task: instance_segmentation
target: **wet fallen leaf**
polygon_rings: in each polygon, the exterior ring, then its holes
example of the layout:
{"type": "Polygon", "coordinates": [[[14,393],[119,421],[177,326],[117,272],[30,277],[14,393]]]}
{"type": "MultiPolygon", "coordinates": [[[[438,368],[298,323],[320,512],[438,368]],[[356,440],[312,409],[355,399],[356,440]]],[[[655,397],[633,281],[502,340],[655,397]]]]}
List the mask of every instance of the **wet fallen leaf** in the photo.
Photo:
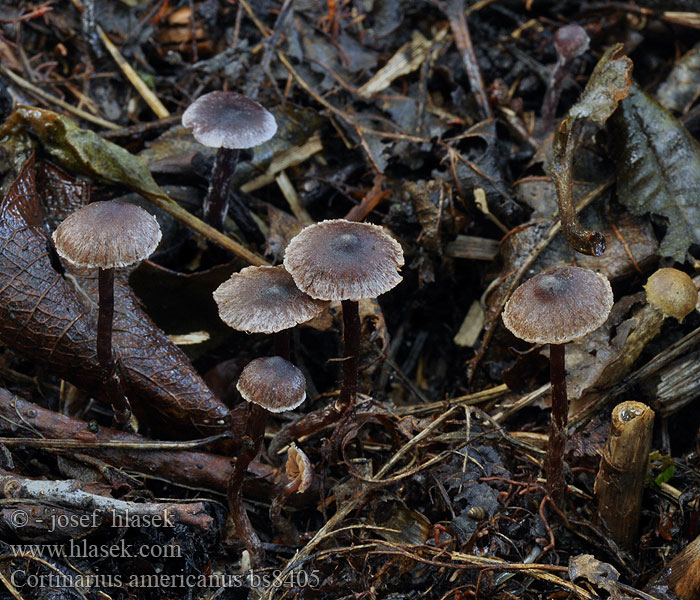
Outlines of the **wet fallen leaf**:
{"type": "Polygon", "coordinates": [[[72,120],[52,111],[23,105],[19,105],[0,129],[0,137],[11,135],[21,137],[27,130],[41,142],[43,149],[53,156],[63,167],[75,173],[89,176],[106,183],[125,185],[147,197],[167,197],[151,176],[149,169],[141,158],[135,156],[123,148],[100,137],[93,131],[81,128],[72,120]]]}
{"type": "Polygon", "coordinates": [[[700,242],[700,145],[688,132],[679,121],[640,88],[633,86],[627,99],[622,102],[613,119],[617,176],[617,190],[620,201],[634,214],[654,213],[668,218],[668,229],[659,249],[660,254],[681,262],[685,259],[685,254],[691,244],[700,242]]]}
{"type": "Polygon", "coordinates": [[[700,42],[686,53],[675,65],[664,82],[660,85],[656,95],[658,101],[667,109],[679,112],[685,112],[700,95],[700,42]]]}
{"type": "MultiPolygon", "coordinates": [[[[54,373],[99,398],[101,394],[101,374],[96,355],[96,278],[65,277],[56,270],[52,262],[49,238],[45,230],[38,198],[32,157],[24,166],[9,190],[0,209],[0,296],[0,336],[7,345],[26,357],[50,368],[54,373]]],[[[139,407],[180,429],[208,432],[226,429],[230,416],[228,409],[214,397],[190,364],[184,353],[171,343],[140,308],[138,301],[124,281],[118,281],[115,290],[115,321],[114,344],[126,393],[139,407]]]]}
{"type": "Polygon", "coordinates": [[[585,119],[602,126],[616,109],[620,101],[628,96],[631,81],[632,62],[627,56],[619,56],[623,48],[622,44],[615,44],[606,51],[597,64],[580,98],[570,110],[567,116],[570,131],[572,121],[579,119],[585,119]]]}

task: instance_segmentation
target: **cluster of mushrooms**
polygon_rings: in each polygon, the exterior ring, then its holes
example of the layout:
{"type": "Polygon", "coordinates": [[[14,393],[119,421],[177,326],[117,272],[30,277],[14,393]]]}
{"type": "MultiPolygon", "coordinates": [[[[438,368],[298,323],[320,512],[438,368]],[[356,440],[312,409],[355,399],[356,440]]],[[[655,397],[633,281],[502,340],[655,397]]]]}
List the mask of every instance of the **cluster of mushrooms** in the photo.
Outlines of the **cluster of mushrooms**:
{"type": "Polygon", "coordinates": [[[286,250],[283,266],[245,268],[218,287],[214,294],[221,319],[234,329],[254,333],[274,334],[276,356],[255,359],[243,369],[237,388],[249,405],[243,451],[236,460],[228,494],[235,535],[244,541],[254,564],[262,563],[262,545],[251,526],[244,508],[241,490],[245,471],[250,461],[256,456],[262,442],[267,413],[295,409],[305,398],[305,381],[300,371],[289,362],[289,330],[299,324],[314,318],[334,300],[342,303],[344,348],[343,380],[337,409],[347,415],[351,410],[357,393],[360,338],[359,300],[378,297],[402,281],[398,271],[403,264],[403,253],[400,245],[379,226],[337,219],[324,221],[307,227],[291,240],[286,250]]]}
{"type": "MultiPolygon", "coordinates": [[[[253,360],[243,370],[236,386],[248,406],[245,430],[228,489],[230,516],[227,537],[243,540],[254,566],[262,564],[264,557],[262,544],[251,524],[243,504],[242,486],[247,467],[260,451],[268,415],[294,409],[306,399],[306,380],[290,360],[290,329],[317,316],[334,300],[342,303],[344,351],[341,392],[336,407],[339,414],[350,415],[357,394],[360,335],[358,300],[376,298],[401,282],[399,271],[404,261],[401,246],[378,225],[336,219],[308,226],[289,242],[282,266],[246,267],[219,286],[213,294],[221,319],[236,330],[274,335],[274,355],[253,360]]],[[[535,344],[549,344],[552,388],[552,416],[545,468],[549,493],[555,501],[561,500],[566,490],[563,462],[568,410],[565,371],[565,344],[598,329],[606,320],[614,302],[610,284],[604,276],[584,268],[566,266],[548,270],[528,280],[513,293],[502,314],[504,325],[519,338],[535,344]]],[[[120,384],[112,346],[112,324],[114,308],[114,269],[132,265],[150,256],[162,237],[155,217],[135,205],[116,202],[94,202],[71,214],[52,234],[58,254],[75,267],[99,269],[99,305],[97,331],[97,355],[103,374],[105,399],[112,405],[117,423],[124,426],[131,418],[131,408],[120,384]]],[[[227,212],[231,186],[240,150],[262,144],[278,129],[274,117],[258,103],[235,92],[213,92],[200,98],[184,112],[183,123],[201,144],[218,148],[203,212],[205,220],[221,230],[227,212]]],[[[658,302],[662,313],[681,319],[696,307],[697,290],[688,276],[673,269],[662,269],[646,286],[649,303],[658,302]]],[[[280,508],[288,495],[309,487],[311,468],[303,452],[291,444],[288,455],[288,483],[271,507],[271,517],[283,530],[280,508]]]]}

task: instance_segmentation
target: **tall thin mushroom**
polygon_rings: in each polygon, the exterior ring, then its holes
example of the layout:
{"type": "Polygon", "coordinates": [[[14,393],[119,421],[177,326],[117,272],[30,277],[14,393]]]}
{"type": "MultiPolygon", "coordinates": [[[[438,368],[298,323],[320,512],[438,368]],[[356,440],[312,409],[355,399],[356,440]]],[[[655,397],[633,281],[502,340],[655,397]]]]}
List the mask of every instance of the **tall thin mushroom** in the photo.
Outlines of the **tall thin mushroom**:
{"type": "Polygon", "coordinates": [[[98,269],[98,317],[96,342],[98,361],[102,368],[106,395],[113,408],[116,422],[122,425],[126,424],[132,415],[130,405],[121,388],[116,371],[112,347],[112,337],[114,306],[114,268],[126,267],[142,261],[153,253],[161,239],[161,232],[155,217],[136,205],[111,201],[90,203],[70,215],[57,227],[52,236],[57,253],[70,264],[83,268],[98,269]]]}
{"type": "Polygon", "coordinates": [[[404,264],[403,252],[400,245],[379,226],[337,219],[323,221],[305,228],[291,240],[285,252],[284,265],[298,287],[313,298],[330,301],[338,299],[342,303],[344,327],[343,331],[344,345],[343,379],[339,403],[343,410],[348,410],[354,403],[358,387],[358,371],[360,348],[360,325],[358,300],[375,298],[396,286],[403,279],[398,271],[404,264]]]}
{"type": "Polygon", "coordinates": [[[236,459],[232,476],[229,481],[227,492],[231,517],[237,537],[243,541],[249,553],[254,566],[260,566],[264,559],[264,550],[261,542],[251,523],[243,502],[242,487],[247,467],[257,454],[263,441],[268,412],[281,412],[292,410],[301,404],[306,398],[306,381],[301,371],[285,359],[275,356],[255,359],[244,368],[237,384],[237,388],[244,400],[248,402],[249,413],[247,419],[242,451],[236,459]]]}
{"type": "Polygon", "coordinates": [[[230,194],[230,185],[238,163],[240,150],[255,147],[270,139],[276,132],[277,125],[273,115],[257,102],[238,93],[229,91],[214,91],[200,97],[185,110],[182,117],[182,125],[193,130],[193,135],[198,142],[206,146],[218,148],[211,176],[209,188],[203,205],[203,220],[221,231],[228,210],[230,194]]]}
{"type": "Polygon", "coordinates": [[[502,315],[503,323],[515,336],[528,342],[550,345],[550,366],[552,413],[545,465],[548,492],[556,502],[562,500],[566,490],[564,471],[564,452],[567,435],[568,409],[565,369],[565,344],[582,337],[599,328],[606,320],[613,304],[613,293],[608,279],[593,271],[578,267],[567,266],[547,270],[524,283],[515,290],[505,307],[502,315]]]}

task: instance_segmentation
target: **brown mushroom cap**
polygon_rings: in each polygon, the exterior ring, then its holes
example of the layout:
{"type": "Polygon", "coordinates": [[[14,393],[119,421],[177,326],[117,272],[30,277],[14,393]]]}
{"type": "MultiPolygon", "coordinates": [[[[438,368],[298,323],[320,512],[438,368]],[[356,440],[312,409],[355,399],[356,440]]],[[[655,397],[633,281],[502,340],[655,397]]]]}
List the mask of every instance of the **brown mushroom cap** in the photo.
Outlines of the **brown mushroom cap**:
{"type": "Polygon", "coordinates": [[[589,48],[589,38],[585,29],[577,24],[574,23],[558,28],[554,35],[553,40],[554,45],[557,52],[560,56],[569,61],[583,54],[589,48]]]}
{"type": "Polygon", "coordinates": [[[263,267],[247,267],[234,274],[214,291],[213,296],[218,306],[219,316],[226,324],[235,329],[252,333],[273,333],[296,326],[317,316],[329,303],[312,298],[298,289],[289,273],[281,266],[263,267]]]}
{"type": "Polygon", "coordinates": [[[674,268],[661,268],[651,275],[644,287],[648,303],[661,312],[665,316],[671,316],[681,321],[696,308],[698,300],[698,291],[691,277],[686,273],[674,268]]]}
{"type": "Polygon", "coordinates": [[[396,286],[402,279],[397,270],[404,264],[403,252],[400,245],[380,227],[376,225],[336,219],[324,221],[307,227],[291,240],[285,252],[284,265],[293,278],[297,286],[312,297],[324,300],[357,300],[376,297],[396,286]]]}
{"type": "Polygon", "coordinates": [[[259,405],[271,412],[277,413],[294,409],[306,399],[306,381],[300,370],[288,361],[280,357],[275,356],[255,359],[246,365],[241,374],[237,384],[237,389],[245,400],[259,405]]]}
{"type": "Polygon", "coordinates": [[[208,147],[236,149],[251,148],[261,144],[271,138],[277,130],[277,125],[273,115],[257,102],[238,93],[227,91],[214,91],[198,98],[183,112],[182,125],[193,130],[193,135],[198,142],[208,147]]]}
{"type": "Polygon", "coordinates": [[[70,215],[57,227],[52,236],[58,254],[69,263],[80,267],[105,269],[128,266],[137,263],[151,255],[162,238],[160,228],[155,217],[136,205],[111,201],[89,203],[70,215]]]}
{"type": "Polygon", "coordinates": [[[512,295],[505,307],[502,316],[504,324],[516,337],[532,343],[545,344],[563,344],[583,336],[597,329],[605,322],[613,304],[613,294],[609,281],[603,276],[593,271],[578,267],[567,266],[548,270],[535,276],[518,287],[512,295]]]}
{"type": "Polygon", "coordinates": [[[290,481],[299,480],[299,486],[295,492],[302,493],[308,489],[313,481],[314,474],[311,462],[305,453],[292,442],[288,450],[288,455],[285,467],[286,473],[290,481]]]}

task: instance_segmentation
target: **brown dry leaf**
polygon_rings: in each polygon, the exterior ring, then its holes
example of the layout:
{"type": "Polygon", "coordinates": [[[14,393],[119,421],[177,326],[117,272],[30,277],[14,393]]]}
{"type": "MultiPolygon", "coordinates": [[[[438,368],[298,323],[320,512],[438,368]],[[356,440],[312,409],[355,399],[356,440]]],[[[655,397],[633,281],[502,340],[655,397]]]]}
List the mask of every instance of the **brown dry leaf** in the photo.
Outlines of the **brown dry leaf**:
{"type": "Polygon", "coordinates": [[[617,302],[604,326],[582,339],[567,345],[567,381],[570,386],[571,412],[578,413],[586,406],[595,401],[602,389],[606,389],[622,380],[629,372],[633,364],[647,344],[659,334],[664,316],[644,302],[644,293],[626,297],[617,302]]]}
{"type": "MultiPolygon", "coordinates": [[[[30,157],[10,187],[0,210],[0,282],[0,336],[6,344],[26,357],[48,366],[55,374],[99,397],[101,389],[101,376],[96,354],[96,295],[92,281],[76,279],[79,289],[67,278],[58,273],[52,264],[49,238],[44,228],[36,186],[34,160],[30,157]]],[[[132,401],[177,428],[189,431],[193,428],[208,433],[225,430],[231,417],[228,409],[213,396],[181,350],[174,346],[141,310],[138,301],[126,284],[119,282],[115,289],[115,353],[120,360],[121,374],[126,392],[132,401]]]]}
{"type": "Polygon", "coordinates": [[[617,585],[617,581],[619,577],[619,572],[609,564],[597,560],[593,555],[587,554],[583,554],[571,558],[569,564],[569,577],[572,582],[579,578],[583,577],[593,585],[607,592],[612,600],[622,600],[628,597],[620,591],[617,585]]]}

